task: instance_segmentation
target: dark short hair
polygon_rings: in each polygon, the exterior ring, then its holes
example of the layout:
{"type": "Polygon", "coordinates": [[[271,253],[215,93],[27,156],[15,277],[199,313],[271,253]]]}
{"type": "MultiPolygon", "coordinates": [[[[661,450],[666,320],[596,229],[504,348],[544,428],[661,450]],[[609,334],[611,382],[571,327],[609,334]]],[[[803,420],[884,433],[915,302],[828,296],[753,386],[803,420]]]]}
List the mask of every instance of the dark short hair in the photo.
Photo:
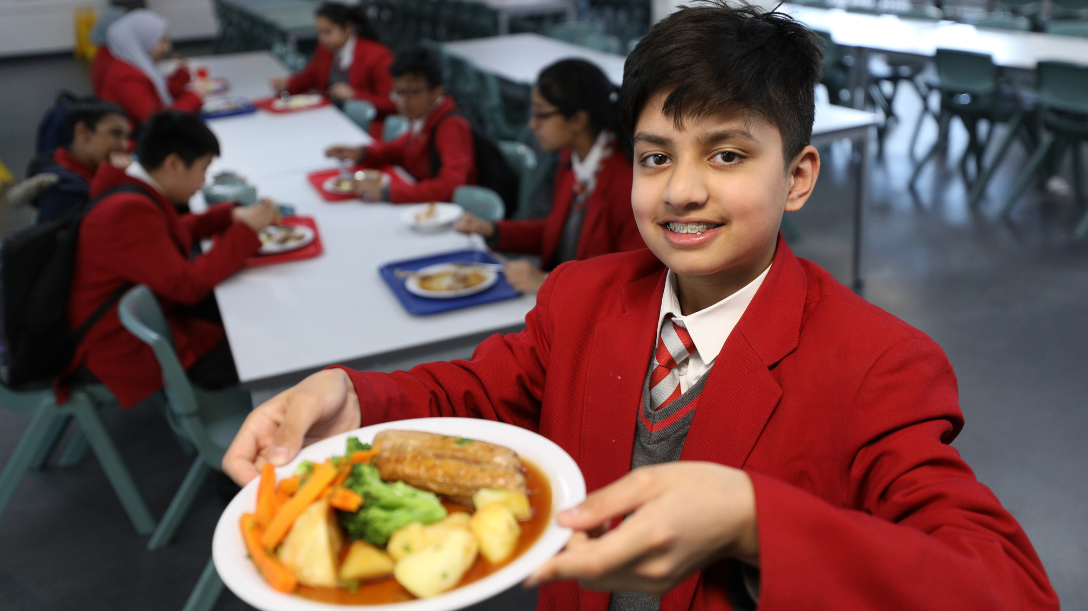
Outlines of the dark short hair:
{"type": "Polygon", "coordinates": [[[355,6],[350,6],[337,2],[321,2],[315,11],[315,15],[324,17],[333,23],[341,27],[352,26],[358,36],[372,40],[381,41],[380,33],[367,12],[367,4],[361,3],[355,6]]]}
{"type": "Polygon", "coordinates": [[[536,87],[541,96],[569,120],[580,109],[588,114],[591,129],[595,134],[605,129],[617,131],[619,127],[617,116],[617,106],[618,96],[617,89],[596,65],[581,59],[566,59],[555,63],[545,68],[538,77],[536,87]]]}
{"type": "Polygon", "coordinates": [[[626,60],[620,96],[620,122],[632,137],[639,116],[651,97],[663,91],[670,91],[661,110],[680,127],[684,118],[725,111],[738,111],[752,114],[774,125],[782,136],[784,158],[787,164],[809,143],[814,119],[814,89],[821,77],[821,50],[806,27],[787,15],[743,3],[732,5],[726,0],[701,0],[691,6],[682,7],[652,27],[626,60]]]}
{"type": "Polygon", "coordinates": [[[110,115],[118,115],[128,121],[124,110],[112,103],[94,99],[90,99],[85,101],[73,102],[67,109],[61,124],[60,143],[63,147],[72,144],[76,125],[80,123],[92,131],[96,130],[100,121],[110,115]]]}
{"type": "Polygon", "coordinates": [[[209,154],[217,156],[221,153],[217,138],[201,119],[192,114],[176,110],[168,110],[155,115],[143,125],[135,151],[139,162],[145,169],[152,170],[159,168],[170,154],[176,154],[187,166],[191,166],[197,159],[209,154]]]}
{"type": "Polygon", "coordinates": [[[431,89],[443,85],[443,78],[441,64],[436,53],[424,46],[412,46],[401,50],[396,55],[394,61],[390,67],[390,73],[394,78],[409,75],[423,77],[431,89]]]}

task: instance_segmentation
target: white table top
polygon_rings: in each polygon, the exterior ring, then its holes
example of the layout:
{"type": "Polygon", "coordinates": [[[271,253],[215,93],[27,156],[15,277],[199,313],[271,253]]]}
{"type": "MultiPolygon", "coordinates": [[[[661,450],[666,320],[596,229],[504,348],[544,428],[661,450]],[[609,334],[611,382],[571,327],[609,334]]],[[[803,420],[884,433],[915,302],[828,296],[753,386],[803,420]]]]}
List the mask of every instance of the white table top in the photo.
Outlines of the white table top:
{"type": "Polygon", "coordinates": [[[602,52],[532,33],[517,34],[443,43],[444,50],[457,55],[476,64],[480,68],[512,82],[530,84],[535,82],[541,70],[559,60],[571,58],[585,59],[597,65],[614,84],[620,84],[623,76],[624,56],[602,52]]]}
{"type": "MultiPolygon", "coordinates": [[[[230,169],[246,175],[261,195],[296,206],[298,214],[315,217],[325,253],[313,259],[240,271],[217,287],[215,292],[241,381],[245,384],[311,370],[330,364],[354,361],[517,327],[536,301],[532,296],[426,317],[414,317],[405,311],[377,273],[379,267],[387,262],[474,247],[475,241],[451,231],[435,234],[417,234],[400,221],[403,207],[354,201],[331,203],[323,201],[306,179],[308,172],[336,165],[322,155],[325,147],[335,142],[366,144],[370,137],[332,106],[289,114],[258,113],[208,121],[220,141],[223,154],[212,169],[230,169]]],[[[263,83],[271,57],[266,53],[209,57],[210,75],[242,80],[241,75],[252,74],[263,83]]],[[[200,194],[192,202],[194,209],[204,208],[200,194]]],[[[206,58],[193,58],[193,66],[206,58]]]]}
{"type": "Polygon", "coordinates": [[[526,11],[530,12],[542,10],[567,10],[573,6],[573,2],[569,0],[473,0],[484,4],[496,11],[506,11],[517,12],[526,11]]]}
{"type": "Polygon", "coordinates": [[[823,9],[794,5],[785,5],[789,13],[810,27],[830,32],[836,42],[843,45],[932,57],[938,47],[991,54],[997,66],[1032,70],[1039,60],[1057,60],[1078,63],[1088,63],[1088,39],[1032,32],[1019,32],[979,29],[971,25],[948,22],[931,22],[902,19],[892,15],[871,15],[851,13],[838,9],[823,9]]]}
{"type": "Polygon", "coordinates": [[[815,118],[812,133],[814,139],[836,133],[872,126],[878,124],[878,118],[875,113],[827,104],[818,103],[815,107],[815,118]]]}

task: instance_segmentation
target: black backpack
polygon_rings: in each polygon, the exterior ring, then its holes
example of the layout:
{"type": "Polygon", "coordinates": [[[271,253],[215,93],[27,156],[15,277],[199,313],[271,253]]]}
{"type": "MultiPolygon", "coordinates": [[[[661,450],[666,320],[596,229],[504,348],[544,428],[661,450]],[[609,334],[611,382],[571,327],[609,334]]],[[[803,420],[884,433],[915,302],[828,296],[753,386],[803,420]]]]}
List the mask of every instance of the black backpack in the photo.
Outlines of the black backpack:
{"type": "Polygon", "coordinates": [[[69,366],[76,347],[90,329],[121,297],[132,286],[128,283],[118,289],[75,331],[68,327],[67,311],[80,225],[86,213],[99,201],[118,192],[142,193],[154,200],[153,196],[140,186],[129,183],[109,189],[83,206],[53,221],[29,227],[11,235],[0,246],[0,270],[3,325],[7,340],[5,354],[8,362],[0,370],[4,383],[13,386],[55,377],[69,366]]]}
{"type": "MultiPolygon", "coordinates": [[[[511,218],[517,209],[519,195],[520,179],[518,175],[508,164],[500,148],[491,138],[470,122],[474,148],[474,155],[477,177],[477,185],[493,189],[504,201],[504,218],[511,218]]],[[[430,155],[432,175],[436,177],[441,167],[441,159],[438,153],[435,142],[436,138],[432,137],[430,141],[430,155]]],[[[438,128],[445,119],[458,113],[451,112],[439,119],[434,128],[435,137],[438,128]]]]}

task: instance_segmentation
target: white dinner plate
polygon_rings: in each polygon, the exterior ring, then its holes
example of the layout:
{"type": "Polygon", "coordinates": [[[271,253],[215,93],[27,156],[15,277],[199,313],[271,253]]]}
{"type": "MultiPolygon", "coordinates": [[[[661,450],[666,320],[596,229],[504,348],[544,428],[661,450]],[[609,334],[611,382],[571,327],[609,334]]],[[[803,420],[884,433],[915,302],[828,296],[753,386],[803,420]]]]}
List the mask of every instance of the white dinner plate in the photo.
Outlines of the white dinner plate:
{"type": "Polygon", "coordinates": [[[464,214],[464,210],[460,205],[449,203],[435,203],[432,216],[427,214],[431,204],[423,204],[407,206],[401,214],[401,220],[415,230],[423,232],[437,232],[449,227],[464,214]]]}
{"type": "Polygon", "coordinates": [[[330,177],[322,183],[322,189],[328,193],[336,195],[345,195],[354,193],[354,182],[352,182],[350,187],[346,189],[342,189],[336,184],[341,180],[341,176],[338,174],[330,177]]]}
{"type": "MultiPolygon", "coordinates": [[[[229,90],[230,86],[229,82],[226,78],[220,77],[211,77],[207,79],[211,86],[206,92],[206,95],[216,95],[224,93],[229,90]]],[[[186,86],[187,91],[194,91],[196,79],[192,80],[186,86]]]]}
{"type": "MultiPolygon", "coordinates": [[[[293,251],[306,246],[313,242],[315,238],[315,233],[313,229],[304,225],[291,225],[290,228],[293,229],[298,237],[289,241],[282,243],[277,243],[271,240],[262,242],[261,248],[258,252],[262,255],[276,254],[293,251]]],[[[275,226],[268,226],[260,232],[264,235],[272,232],[279,231],[275,226]]]]}
{"type": "Polygon", "coordinates": [[[277,98],[273,100],[272,107],[277,110],[295,110],[312,107],[323,103],[323,97],[318,94],[300,94],[285,98],[277,98]]]}
{"type": "Polygon", "coordinates": [[[498,272],[491,269],[481,269],[480,273],[485,274],[485,280],[474,286],[456,290],[431,290],[420,286],[420,276],[437,273],[462,267],[451,263],[441,263],[416,270],[414,275],[408,277],[405,281],[405,288],[411,293],[418,296],[428,298],[446,299],[467,296],[482,292],[488,289],[498,281],[498,272]]]}
{"type": "Polygon", "coordinates": [[[225,96],[206,99],[202,107],[202,111],[206,113],[218,113],[227,112],[246,107],[250,104],[246,98],[238,96],[225,96]]]}
{"type": "Polygon", "coordinates": [[[355,437],[368,444],[379,431],[390,429],[427,431],[496,443],[512,449],[539,468],[549,480],[552,496],[552,518],[544,531],[532,546],[508,565],[483,579],[434,597],[392,604],[361,606],[322,603],[275,591],[262,578],[249,558],[239,528],[241,514],[255,511],[258,477],[243,488],[225,509],[215,529],[212,552],[216,570],[227,587],[245,602],[263,611],[330,611],[349,608],[370,611],[450,611],[463,608],[496,595],[518,584],[564,547],[571,535],[570,529],[560,527],[553,519],[557,512],[575,506],[585,498],[585,483],[582,473],[572,458],[554,442],[528,430],[498,422],[461,418],[423,418],[378,424],[328,438],[303,449],[295,460],[277,470],[277,478],[289,477],[301,460],[320,462],[331,456],[344,455],[347,437],[355,437]]]}

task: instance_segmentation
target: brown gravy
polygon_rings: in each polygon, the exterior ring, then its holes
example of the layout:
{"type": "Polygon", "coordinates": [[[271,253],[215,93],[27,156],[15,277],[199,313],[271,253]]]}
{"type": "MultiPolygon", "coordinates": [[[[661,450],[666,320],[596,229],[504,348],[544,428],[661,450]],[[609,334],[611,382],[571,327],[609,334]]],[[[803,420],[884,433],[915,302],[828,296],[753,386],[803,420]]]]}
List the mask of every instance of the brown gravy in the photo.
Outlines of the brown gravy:
{"type": "MultiPolygon", "coordinates": [[[[533,545],[550,523],[552,499],[550,484],[541,470],[529,461],[522,459],[529,499],[533,514],[529,520],[520,522],[521,532],[515,552],[502,564],[492,564],[481,555],[459,583],[458,587],[477,581],[497,571],[516,559],[533,545]]],[[[350,605],[377,605],[407,601],[415,598],[393,578],[390,577],[361,584],[356,592],[341,588],[312,587],[300,585],[295,593],[305,598],[321,602],[350,605]]],[[[443,502],[449,512],[468,512],[469,508],[449,502],[443,502]]],[[[345,555],[348,546],[344,545],[345,555]]]]}

